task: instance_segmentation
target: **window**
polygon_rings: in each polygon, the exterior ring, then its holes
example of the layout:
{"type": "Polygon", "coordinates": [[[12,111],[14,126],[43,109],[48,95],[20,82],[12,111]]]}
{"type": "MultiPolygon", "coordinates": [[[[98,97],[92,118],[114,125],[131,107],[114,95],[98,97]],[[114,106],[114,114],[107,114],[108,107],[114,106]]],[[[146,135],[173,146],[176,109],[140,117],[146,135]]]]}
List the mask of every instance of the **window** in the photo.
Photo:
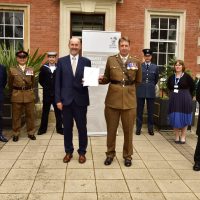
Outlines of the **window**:
{"type": "Polygon", "coordinates": [[[105,15],[101,14],[79,14],[71,13],[71,37],[74,36],[82,37],[82,30],[101,30],[101,31],[105,30],[105,15]]]}
{"type": "Polygon", "coordinates": [[[9,48],[11,44],[13,44],[16,50],[17,47],[20,48],[24,46],[24,15],[23,11],[1,11],[0,9],[0,45],[4,45],[5,43],[6,48],[9,48]]]}
{"type": "Polygon", "coordinates": [[[176,58],[184,60],[185,38],[185,32],[186,14],[185,10],[168,10],[160,9],[162,10],[152,9],[145,9],[145,16],[144,39],[144,48],[152,48],[153,52],[153,57],[152,62],[156,63],[160,67],[164,65],[169,63],[169,60],[175,56],[176,58]]]}
{"type": "Polygon", "coordinates": [[[153,62],[158,64],[156,65],[161,66],[165,64],[177,54],[177,49],[178,37],[177,33],[178,33],[177,29],[178,25],[178,19],[173,17],[160,17],[152,16],[151,18],[151,22],[150,41],[150,47],[153,51],[153,62]]]}

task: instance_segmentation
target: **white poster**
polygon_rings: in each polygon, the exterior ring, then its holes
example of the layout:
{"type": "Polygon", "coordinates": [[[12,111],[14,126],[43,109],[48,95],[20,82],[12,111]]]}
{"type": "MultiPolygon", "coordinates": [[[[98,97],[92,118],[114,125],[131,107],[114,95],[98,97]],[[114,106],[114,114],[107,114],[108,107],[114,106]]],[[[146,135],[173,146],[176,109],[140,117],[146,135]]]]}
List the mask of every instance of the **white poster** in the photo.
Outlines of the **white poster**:
{"type": "MultiPolygon", "coordinates": [[[[118,41],[121,36],[121,32],[93,31],[83,30],[82,33],[82,55],[90,59],[92,63],[92,67],[99,68],[100,70],[100,74],[103,74],[105,69],[106,63],[108,56],[113,55],[118,53],[118,41]]],[[[106,128],[106,124],[104,115],[104,111],[105,105],[104,103],[107,91],[108,85],[100,85],[96,87],[89,87],[90,102],[90,106],[88,107],[87,122],[88,135],[91,136],[97,136],[106,135],[107,133],[106,128]]]]}

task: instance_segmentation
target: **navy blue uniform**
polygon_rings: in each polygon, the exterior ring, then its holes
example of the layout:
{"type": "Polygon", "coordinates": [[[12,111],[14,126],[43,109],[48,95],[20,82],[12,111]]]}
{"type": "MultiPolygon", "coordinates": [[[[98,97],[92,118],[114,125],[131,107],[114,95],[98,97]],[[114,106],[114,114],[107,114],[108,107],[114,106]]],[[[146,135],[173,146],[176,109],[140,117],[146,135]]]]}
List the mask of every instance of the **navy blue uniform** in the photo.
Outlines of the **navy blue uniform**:
{"type": "Polygon", "coordinates": [[[52,71],[54,72],[51,71],[48,63],[41,67],[39,75],[39,82],[40,84],[43,88],[43,104],[42,113],[41,124],[38,133],[45,133],[47,130],[48,121],[48,117],[51,105],[53,105],[54,109],[55,116],[56,120],[56,128],[57,132],[62,134],[63,133],[62,122],[62,117],[61,112],[57,107],[56,103],[55,102],[55,76],[56,70],[52,71]]]}
{"type": "Polygon", "coordinates": [[[147,103],[148,121],[148,131],[151,132],[153,131],[153,112],[155,96],[155,86],[157,83],[159,78],[159,74],[157,65],[151,63],[150,62],[148,67],[147,64],[147,63],[142,63],[142,83],[139,84],[136,89],[137,101],[137,111],[136,128],[136,132],[140,132],[142,127],[143,117],[143,111],[145,102],[145,98],[147,103]]]}

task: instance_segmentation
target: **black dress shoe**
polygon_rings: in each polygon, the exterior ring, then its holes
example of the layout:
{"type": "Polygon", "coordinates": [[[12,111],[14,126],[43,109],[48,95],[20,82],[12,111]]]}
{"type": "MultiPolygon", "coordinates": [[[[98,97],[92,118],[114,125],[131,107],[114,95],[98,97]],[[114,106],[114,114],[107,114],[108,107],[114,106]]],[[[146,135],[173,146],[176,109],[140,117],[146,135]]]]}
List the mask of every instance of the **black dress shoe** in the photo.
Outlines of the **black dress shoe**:
{"type": "Polygon", "coordinates": [[[196,162],[193,167],[193,170],[196,171],[200,171],[200,163],[198,163],[196,162]]]}
{"type": "Polygon", "coordinates": [[[136,135],[140,135],[141,133],[141,131],[140,130],[136,130],[136,135]]]}
{"type": "Polygon", "coordinates": [[[4,142],[8,142],[7,138],[5,138],[1,133],[0,136],[0,141],[4,142]]]}
{"type": "Polygon", "coordinates": [[[149,135],[153,136],[154,134],[154,132],[152,131],[148,131],[149,135]]]}
{"type": "Polygon", "coordinates": [[[126,167],[130,167],[132,164],[132,160],[128,159],[126,159],[124,160],[124,164],[126,167]]]}
{"type": "Polygon", "coordinates": [[[104,165],[111,165],[112,161],[113,163],[113,158],[111,157],[107,157],[105,161],[104,160],[104,165]]]}
{"type": "Polygon", "coordinates": [[[28,135],[28,139],[29,138],[32,140],[36,140],[36,139],[35,135],[28,135]]]}
{"type": "Polygon", "coordinates": [[[37,135],[41,135],[46,133],[46,131],[38,130],[38,131],[37,135]]]}
{"type": "Polygon", "coordinates": [[[13,142],[17,142],[19,139],[19,137],[17,136],[13,136],[13,142]]]}

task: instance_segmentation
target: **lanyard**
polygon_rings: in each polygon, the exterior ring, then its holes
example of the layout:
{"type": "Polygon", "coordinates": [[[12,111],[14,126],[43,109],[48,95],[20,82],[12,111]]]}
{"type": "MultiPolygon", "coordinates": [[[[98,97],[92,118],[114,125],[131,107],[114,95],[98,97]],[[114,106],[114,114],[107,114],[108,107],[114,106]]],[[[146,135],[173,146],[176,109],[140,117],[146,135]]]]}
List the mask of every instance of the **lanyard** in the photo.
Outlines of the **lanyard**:
{"type": "Polygon", "coordinates": [[[176,78],[176,74],[175,77],[175,85],[179,85],[178,84],[182,76],[185,74],[183,72],[180,77],[180,78],[176,78]]]}

